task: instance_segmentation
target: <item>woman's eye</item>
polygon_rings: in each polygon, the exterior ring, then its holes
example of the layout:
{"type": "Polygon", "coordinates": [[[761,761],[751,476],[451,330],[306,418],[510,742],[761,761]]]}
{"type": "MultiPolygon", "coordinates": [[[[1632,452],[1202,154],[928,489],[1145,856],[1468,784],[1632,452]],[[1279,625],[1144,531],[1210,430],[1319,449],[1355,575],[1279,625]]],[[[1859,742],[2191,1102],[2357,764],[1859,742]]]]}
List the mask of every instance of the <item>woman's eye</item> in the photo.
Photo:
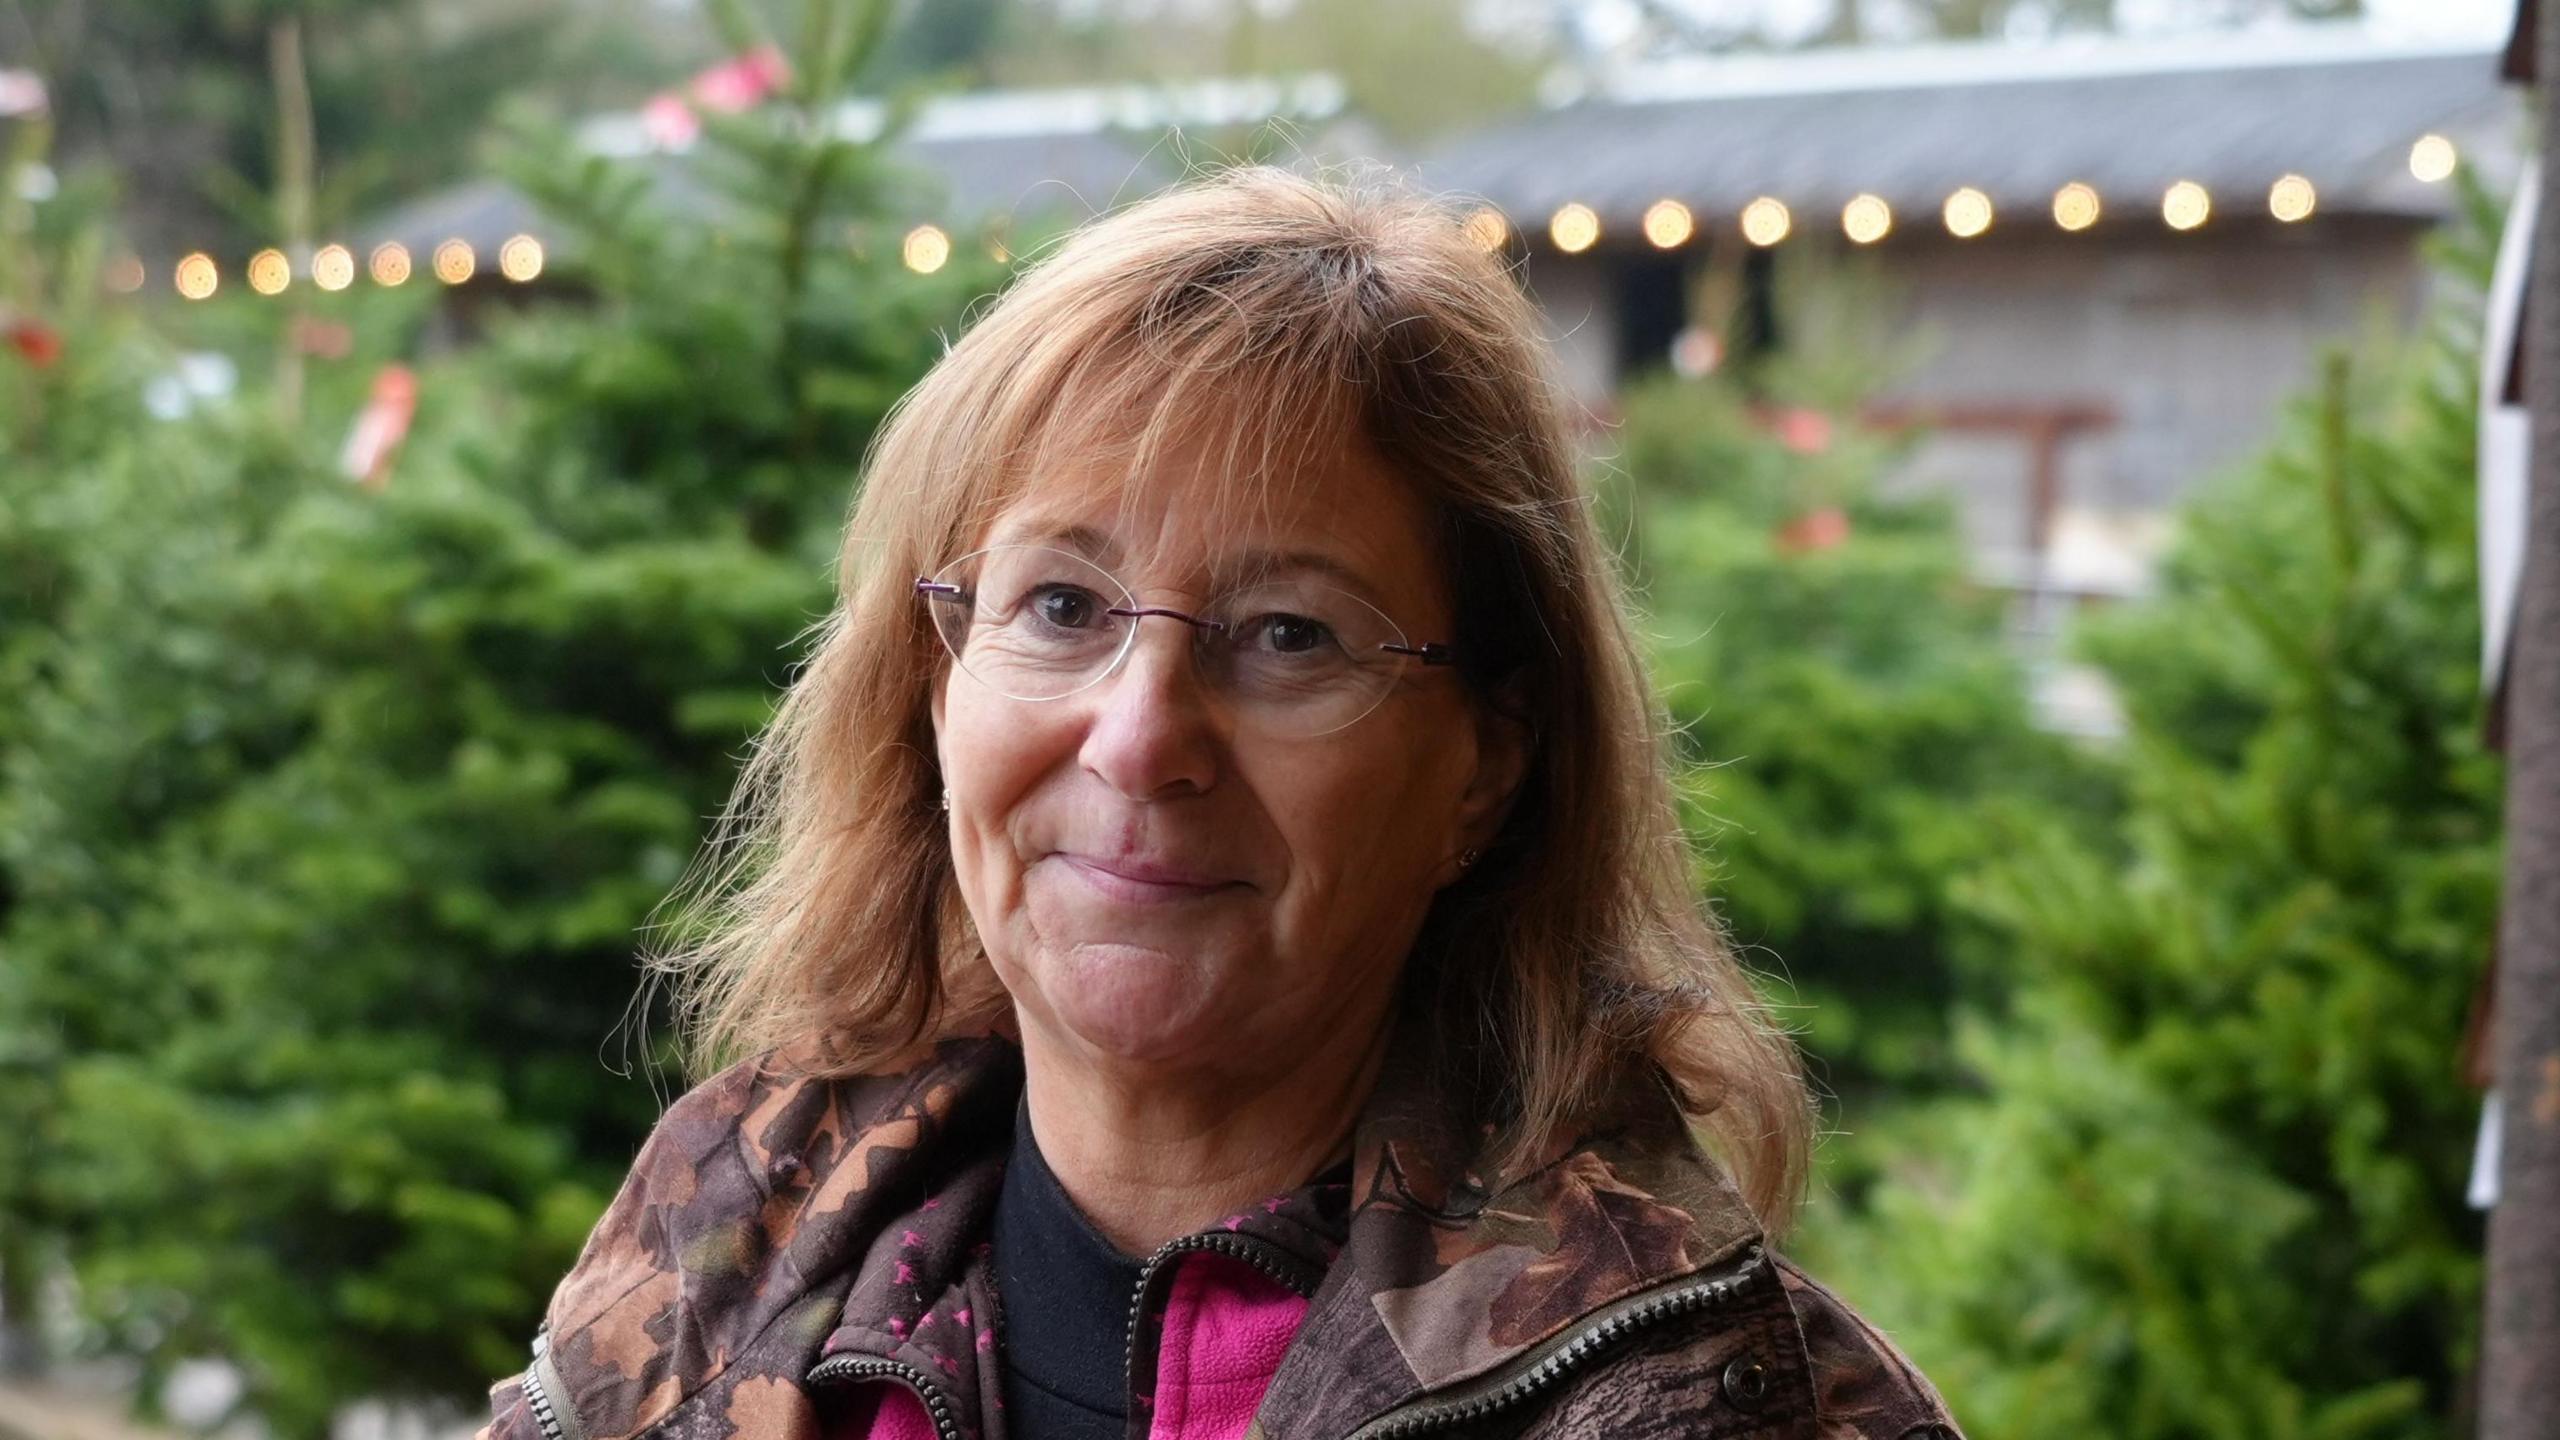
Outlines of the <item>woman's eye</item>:
{"type": "Polygon", "coordinates": [[[1075,587],[1051,586],[1035,594],[1032,603],[1033,611],[1046,623],[1064,628],[1082,628],[1094,622],[1102,609],[1094,596],[1075,587]]]}
{"type": "Polygon", "coordinates": [[[1256,632],[1267,638],[1270,648],[1282,653],[1302,653],[1322,647],[1329,639],[1329,630],[1322,622],[1301,616],[1284,614],[1262,616],[1256,623],[1256,632]]]}

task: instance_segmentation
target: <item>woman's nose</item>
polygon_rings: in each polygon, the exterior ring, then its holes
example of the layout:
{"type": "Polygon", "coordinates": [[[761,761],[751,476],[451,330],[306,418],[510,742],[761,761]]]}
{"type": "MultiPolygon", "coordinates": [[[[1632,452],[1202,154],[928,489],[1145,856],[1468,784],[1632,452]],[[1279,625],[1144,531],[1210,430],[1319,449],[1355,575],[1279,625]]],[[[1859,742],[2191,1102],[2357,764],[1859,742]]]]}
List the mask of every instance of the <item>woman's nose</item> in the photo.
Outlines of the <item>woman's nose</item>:
{"type": "Polygon", "coordinates": [[[1207,790],[1215,782],[1224,741],[1215,704],[1194,657],[1194,625],[1170,616],[1133,620],[1139,629],[1119,667],[1096,686],[1091,722],[1080,753],[1084,766],[1127,798],[1143,800],[1207,790]]]}

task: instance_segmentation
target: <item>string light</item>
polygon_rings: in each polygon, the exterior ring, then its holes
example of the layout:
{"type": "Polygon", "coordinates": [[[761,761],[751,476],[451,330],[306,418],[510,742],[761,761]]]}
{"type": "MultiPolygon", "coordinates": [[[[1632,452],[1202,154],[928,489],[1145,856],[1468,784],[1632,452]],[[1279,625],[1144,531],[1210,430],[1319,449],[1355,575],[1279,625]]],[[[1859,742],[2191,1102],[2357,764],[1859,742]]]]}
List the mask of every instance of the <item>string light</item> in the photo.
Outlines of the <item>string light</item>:
{"type": "Polygon", "coordinates": [[[906,234],[902,243],[902,259],[907,268],[919,274],[931,274],[943,267],[950,255],[950,244],[947,234],[935,226],[927,224],[917,226],[906,234]]]}
{"type": "Polygon", "coordinates": [[[1892,215],[1890,207],[1881,197],[1871,193],[1861,193],[1850,200],[1844,208],[1842,217],[1843,231],[1852,242],[1862,245],[1872,244],[1884,238],[1892,229],[1892,215]]]}
{"type": "Polygon", "coordinates": [[[2077,232],[2091,228],[2100,217],[2103,207],[2097,191],[2087,184],[2074,181],[2057,190],[2051,210],[2058,226],[2067,231],[2077,232]]]}
{"type": "MultiPolygon", "coordinates": [[[[1889,202],[1873,192],[1861,192],[1847,202],[1840,215],[1843,232],[1854,244],[1872,245],[1890,235],[1896,220],[1889,202]]],[[[1680,201],[1664,198],[1645,210],[1641,227],[1647,240],[1660,249],[1678,248],[1696,236],[1696,214],[1680,201]]],[[[1947,230],[1967,240],[1988,232],[1995,218],[1993,202],[1982,189],[1966,185],[1948,196],[1941,211],[1947,230]]],[[[1549,237],[1563,253],[1577,254],[1594,247],[1603,232],[1598,214],[1583,202],[1569,202],[1550,217],[1549,237]]],[[[1792,234],[1793,216],[1782,200],[1762,195],[1745,206],[1739,218],[1745,238],[1756,247],[1774,247],[1792,234]]],[[[2072,181],[2054,192],[2052,214],[2059,228],[2075,232],[2092,228],[2104,212],[2100,195],[2088,183],[2072,181]]],[[[2200,228],[2211,216],[2211,195],[2201,183],[2180,179],[2163,194],[2162,215],[2168,225],[2182,231],[2200,228]]],[[[2311,179],[2289,172],[2273,182],[2268,193],[2268,212],[2281,223],[2297,223],[2315,214],[2319,197],[2311,179]]],[[[2412,176],[2429,184],[2449,179],[2459,165],[2455,142],[2432,132],[2412,143],[2408,163],[2412,176]]],[[[930,275],[947,265],[952,241],[938,226],[923,223],[906,233],[901,254],[909,270],[930,275]]],[[[547,260],[545,246],[532,234],[517,234],[499,248],[498,269],[510,281],[527,283],[541,275],[547,260]]],[[[208,299],[220,290],[219,265],[200,250],[181,258],[174,270],[175,289],[190,302],[208,299]]],[[[322,291],[342,291],[354,282],[356,259],[347,246],[332,243],[313,253],[309,277],[322,291]]],[[[248,285],[260,295],[279,295],[292,284],[292,264],[282,251],[270,247],[253,255],[244,271],[248,285]]],[[[1461,233],[1482,251],[1498,251],[1510,242],[1513,228],[1498,208],[1479,205],[1461,221],[1461,233]]],[[[479,260],[470,242],[456,237],[435,247],[432,272],[447,285],[460,285],[475,275],[479,260]]],[[[372,250],[366,266],[375,283],[388,288],[404,284],[413,274],[412,254],[399,242],[385,242],[372,250]]],[[[120,293],[136,293],[148,278],[141,259],[127,254],[108,263],[105,283],[120,293]]],[[[999,235],[986,241],[987,253],[999,263],[1011,262],[1010,248],[999,235]]]]}
{"type": "Polygon", "coordinates": [[[203,301],[215,293],[219,285],[218,267],[208,254],[195,251],[178,262],[175,271],[175,285],[181,296],[190,301],[203,301]]]}
{"type": "Polygon", "coordinates": [[[2442,135],[2430,133],[2421,137],[2412,146],[2409,159],[2409,168],[2413,176],[2422,182],[2435,183],[2448,179],[2456,169],[2458,153],[2452,141],[2442,135]]]}
{"type": "Polygon", "coordinates": [[[1666,198],[1658,201],[1645,212],[1642,224],[1645,237],[1658,248],[1669,249],[1677,247],[1691,238],[1695,230],[1694,216],[1688,207],[1678,201],[1666,198]]]}
{"type": "Polygon", "coordinates": [[[2292,223],[2308,218],[2316,209],[2316,192],[2311,181],[2299,174],[2288,174],[2275,181],[2270,190],[2269,201],[2270,212],[2279,222],[2292,223]]]}
{"type": "Polygon", "coordinates": [[[508,280],[516,283],[530,282],[541,274],[545,260],[544,246],[536,237],[528,234],[518,234],[505,241],[499,252],[500,273],[508,280]]]}
{"type": "Polygon", "coordinates": [[[438,245],[432,255],[432,268],[437,279],[448,285],[459,285],[471,279],[477,268],[476,252],[468,242],[459,238],[452,238],[438,245]]]}
{"type": "Polygon", "coordinates": [[[1792,219],[1789,210],[1783,203],[1771,197],[1764,196],[1752,200],[1742,211],[1741,226],[1747,241],[1763,248],[1775,246],[1785,239],[1792,229],[1792,219]]]}
{"type": "Polygon", "coordinates": [[[117,293],[131,294],[140,290],[147,281],[147,270],[138,257],[126,253],[110,263],[106,277],[108,286],[117,293]]]}
{"type": "Polygon", "coordinates": [[[1558,209],[1551,218],[1549,228],[1550,238],[1559,250],[1569,254],[1582,252],[1595,244],[1601,232],[1597,214],[1587,205],[1574,201],[1558,209]]]}
{"type": "Polygon", "coordinates": [[[1991,226],[1994,212],[1990,198],[1982,191],[1973,187],[1963,187],[1949,196],[1943,207],[1943,218],[1947,229],[1958,238],[1974,238],[1986,232],[1991,226]]]}
{"type": "Polygon", "coordinates": [[[249,260],[246,272],[249,286],[260,295],[273,296],[281,293],[290,285],[292,266],[280,250],[269,248],[258,252],[249,260]]]}
{"type": "Polygon", "coordinates": [[[2195,229],[2204,224],[2211,212],[2210,195],[2201,184],[2190,180],[2181,180],[2171,185],[2164,195],[2162,206],[2163,217],[2174,230],[2187,231],[2195,229]]]}
{"type": "Polygon", "coordinates": [[[355,263],[351,253],[344,245],[330,244],[315,253],[311,263],[311,273],[314,283],[323,290],[333,292],[344,290],[354,281],[355,263]]]}

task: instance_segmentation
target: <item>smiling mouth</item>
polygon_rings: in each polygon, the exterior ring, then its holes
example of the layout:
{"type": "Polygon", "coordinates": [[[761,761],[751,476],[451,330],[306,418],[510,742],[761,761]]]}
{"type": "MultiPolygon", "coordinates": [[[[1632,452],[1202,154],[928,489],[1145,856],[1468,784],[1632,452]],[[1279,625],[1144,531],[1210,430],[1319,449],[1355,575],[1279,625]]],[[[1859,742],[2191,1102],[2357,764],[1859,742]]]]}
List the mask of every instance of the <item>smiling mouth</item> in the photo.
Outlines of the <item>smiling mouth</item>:
{"type": "Polygon", "coordinates": [[[1136,904],[1164,904],[1203,899],[1241,888],[1243,882],[1171,875],[1164,872],[1128,873],[1091,858],[1061,853],[1057,856],[1092,890],[1109,899],[1136,904]]]}

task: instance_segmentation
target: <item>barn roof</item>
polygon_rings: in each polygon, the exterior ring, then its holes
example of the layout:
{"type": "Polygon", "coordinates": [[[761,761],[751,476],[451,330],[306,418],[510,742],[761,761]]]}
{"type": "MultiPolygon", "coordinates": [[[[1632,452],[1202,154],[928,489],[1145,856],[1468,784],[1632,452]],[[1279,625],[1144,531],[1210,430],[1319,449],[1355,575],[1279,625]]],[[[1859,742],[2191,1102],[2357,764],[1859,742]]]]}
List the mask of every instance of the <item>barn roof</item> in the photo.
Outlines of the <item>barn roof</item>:
{"type": "Polygon", "coordinates": [[[2351,30],[2019,45],[1938,45],[1673,61],[1619,73],[1565,104],[1457,139],[1418,165],[1425,182],[1479,195],[1514,216],[1542,216],[1573,200],[1623,222],[1662,197],[1726,214],[1765,194],[1799,207],[1837,207],[1861,191],[1882,195],[1897,211],[1933,208],[1959,186],[1981,188],[1998,207],[2041,206],[2073,180],[2150,205],[2176,180],[2195,180],[2217,196],[2249,194],[2254,208],[2277,177],[2299,173],[2314,182],[2322,211],[2434,216],[2452,204],[2445,186],[2419,183],[2407,165],[2416,138],[2441,132],[2500,168],[2512,163],[2519,131],[2517,100],[2500,89],[2495,43],[2388,45],[2351,30]]]}
{"type": "MultiPolygon", "coordinates": [[[[2408,170],[2409,147],[2421,134],[2444,133],[2500,181],[2515,166],[2523,133],[2519,98],[2500,87],[2495,42],[2389,44],[2354,26],[2141,41],[2107,38],[2020,45],[1975,42],[1698,58],[1622,68],[1588,84],[1584,94],[1402,159],[1426,185],[1478,196],[1519,217],[1541,217],[1569,201],[1591,205],[1616,237],[1653,201],[1671,197],[1709,214],[1729,214],[1765,194],[1812,213],[1872,191],[1905,215],[1930,212],[1957,187],[1981,188],[2001,211],[2043,208],[2057,188],[2075,180],[2148,209],[2175,180],[2199,181],[2223,204],[2244,196],[2255,209],[2276,177],[2298,173],[2314,182],[2321,212],[2436,217],[2454,203],[2447,186],[2419,182],[2408,170]]],[[[1183,133],[1262,117],[1355,128],[1337,79],[1316,75],[955,95],[933,98],[889,148],[939,196],[918,218],[956,220],[1055,209],[1075,220],[1144,195],[1184,172],[1183,133]]],[[[518,231],[541,229],[533,203],[503,182],[479,180],[376,217],[364,238],[426,246],[455,235],[485,248],[518,231]]],[[[590,150],[647,159],[670,198],[696,190],[685,154],[651,151],[637,116],[601,116],[582,132],[590,150]]],[[[859,137],[880,122],[873,102],[854,101],[838,115],[841,128],[859,137]]]]}
{"type": "MultiPolygon", "coordinates": [[[[1179,177],[1198,150],[1180,136],[1269,119],[1320,128],[1338,120],[1344,107],[1339,79],[1320,72],[1284,76],[970,93],[933,97],[885,146],[888,157],[923,189],[915,219],[966,223],[999,215],[1021,220],[1054,213],[1076,221],[1146,195],[1179,177]]],[[[501,179],[479,179],[439,191],[376,216],[364,227],[363,244],[399,241],[420,252],[448,238],[462,238],[485,252],[515,233],[545,229],[534,201],[501,179]]],[[[641,114],[602,115],[580,127],[582,149],[647,165],[661,201],[683,206],[708,200],[686,146],[667,147],[651,139],[641,114]]],[[[878,101],[857,98],[837,108],[834,125],[849,138],[866,141],[878,136],[887,119],[878,101]]]]}

